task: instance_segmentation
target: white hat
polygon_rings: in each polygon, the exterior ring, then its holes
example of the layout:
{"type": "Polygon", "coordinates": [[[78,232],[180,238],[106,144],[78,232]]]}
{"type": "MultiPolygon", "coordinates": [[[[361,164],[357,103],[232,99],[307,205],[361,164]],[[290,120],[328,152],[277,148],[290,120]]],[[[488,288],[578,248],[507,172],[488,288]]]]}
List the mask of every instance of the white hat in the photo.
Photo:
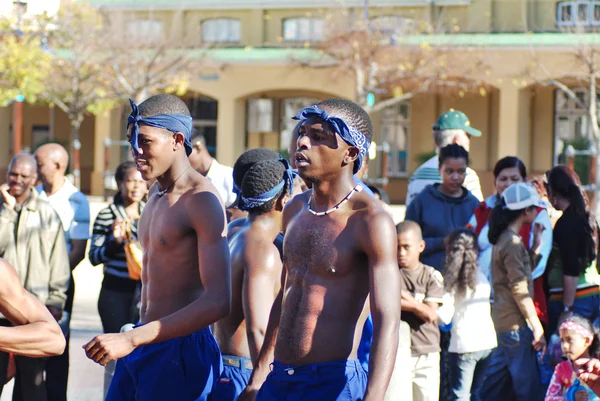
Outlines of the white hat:
{"type": "Polygon", "coordinates": [[[516,183],[511,185],[503,191],[502,198],[504,201],[507,209],[512,210],[522,210],[528,207],[534,206],[543,208],[547,208],[551,205],[541,199],[537,191],[534,186],[528,183],[516,183]]]}

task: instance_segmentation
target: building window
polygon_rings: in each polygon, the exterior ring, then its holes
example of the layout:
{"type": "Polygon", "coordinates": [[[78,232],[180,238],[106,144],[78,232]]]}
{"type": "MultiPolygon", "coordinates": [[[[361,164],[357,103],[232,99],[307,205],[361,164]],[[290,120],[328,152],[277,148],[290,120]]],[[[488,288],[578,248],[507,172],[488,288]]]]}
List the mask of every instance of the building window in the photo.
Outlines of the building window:
{"type": "Polygon", "coordinates": [[[558,3],[557,10],[557,26],[561,27],[582,26],[600,26],[600,1],[595,1],[584,0],[580,1],[567,1],[558,3]]]}
{"type": "Polygon", "coordinates": [[[415,26],[413,20],[408,18],[397,16],[384,16],[380,17],[376,17],[370,21],[370,28],[384,37],[389,37],[394,39],[398,36],[413,34],[415,26]]]}
{"type": "Polygon", "coordinates": [[[406,101],[383,109],[381,115],[381,122],[382,142],[389,147],[387,167],[387,176],[394,177],[405,177],[408,173],[408,155],[410,120],[410,105],[406,101]]]}
{"type": "Polygon", "coordinates": [[[218,18],[216,19],[210,19],[202,22],[202,40],[205,42],[232,43],[240,43],[241,28],[241,24],[239,20],[228,18],[218,18]]]}
{"type": "Polygon", "coordinates": [[[249,99],[247,103],[248,109],[248,132],[274,132],[274,114],[273,99],[249,99]]]}
{"type": "Polygon", "coordinates": [[[193,121],[193,128],[192,137],[198,134],[202,134],[205,139],[207,149],[211,156],[216,157],[217,145],[217,132],[218,102],[212,98],[204,97],[196,94],[191,97],[184,99],[190,111],[193,121]]]}
{"type": "Polygon", "coordinates": [[[285,41],[294,41],[298,42],[315,41],[319,41],[323,40],[324,34],[324,20],[320,18],[291,18],[283,21],[283,37],[285,41]]]}
{"type": "MultiPolygon", "coordinates": [[[[562,91],[557,89],[555,92],[555,128],[554,137],[555,141],[554,152],[554,164],[564,163],[564,152],[569,145],[572,145],[575,149],[582,150],[593,142],[587,108],[581,105],[562,91]]],[[[586,106],[589,100],[589,93],[587,89],[583,88],[575,88],[574,91],[578,99],[586,106]]],[[[598,102],[600,102],[600,94],[598,94],[598,102]]]]}
{"type": "Polygon", "coordinates": [[[163,25],[162,21],[146,19],[139,20],[128,21],[126,25],[126,37],[130,40],[134,41],[155,42],[163,40],[163,25]]]}

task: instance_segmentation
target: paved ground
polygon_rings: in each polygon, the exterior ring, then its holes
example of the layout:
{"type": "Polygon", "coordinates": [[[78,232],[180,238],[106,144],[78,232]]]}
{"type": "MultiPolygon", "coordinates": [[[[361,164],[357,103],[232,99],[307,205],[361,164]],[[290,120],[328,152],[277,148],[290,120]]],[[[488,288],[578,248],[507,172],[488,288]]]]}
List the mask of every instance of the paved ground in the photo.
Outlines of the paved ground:
{"type": "MultiPolygon", "coordinates": [[[[96,335],[102,333],[102,327],[97,311],[97,301],[102,279],[102,268],[92,266],[86,258],[77,268],[74,274],[76,286],[76,292],[71,326],[70,357],[70,374],[68,392],[68,401],[102,401],[103,395],[103,379],[104,369],[87,359],[82,349],[82,345],[86,343],[96,335]]],[[[107,205],[99,198],[90,198],[91,217],[93,222],[99,210],[107,205]]],[[[4,387],[0,401],[10,401],[14,380],[4,387]]],[[[404,218],[404,206],[392,206],[396,224],[404,218]]]]}

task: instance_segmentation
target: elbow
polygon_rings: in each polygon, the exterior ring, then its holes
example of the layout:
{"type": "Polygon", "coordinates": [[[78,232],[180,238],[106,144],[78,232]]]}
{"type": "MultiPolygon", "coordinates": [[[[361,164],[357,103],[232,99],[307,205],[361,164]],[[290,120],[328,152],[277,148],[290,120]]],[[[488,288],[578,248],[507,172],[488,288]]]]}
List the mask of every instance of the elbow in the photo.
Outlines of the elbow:
{"type": "Polygon", "coordinates": [[[46,346],[43,348],[41,350],[45,357],[56,356],[62,355],[64,353],[66,346],[66,340],[58,324],[54,323],[48,324],[48,332],[45,337],[47,341],[46,346]]]}
{"type": "Polygon", "coordinates": [[[66,346],[66,342],[65,338],[62,334],[62,332],[60,332],[58,338],[54,339],[53,343],[50,346],[48,350],[48,355],[46,356],[58,356],[63,354],[65,350],[66,346]]]}

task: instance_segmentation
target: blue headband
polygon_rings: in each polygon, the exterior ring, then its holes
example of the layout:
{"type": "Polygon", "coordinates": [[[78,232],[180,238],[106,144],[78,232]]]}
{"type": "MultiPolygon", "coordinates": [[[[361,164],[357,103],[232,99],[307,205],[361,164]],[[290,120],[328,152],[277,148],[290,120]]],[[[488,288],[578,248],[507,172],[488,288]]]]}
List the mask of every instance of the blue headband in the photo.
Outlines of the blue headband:
{"type": "Polygon", "coordinates": [[[252,197],[247,198],[243,196],[239,187],[234,183],[234,192],[238,193],[237,206],[240,210],[249,210],[260,206],[270,201],[278,195],[284,187],[287,182],[288,184],[288,193],[291,195],[293,191],[294,179],[297,174],[296,170],[292,169],[288,161],[288,160],[281,158],[278,160],[283,163],[285,167],[284,177],[277,185],[265,193],[252,197]]]}
{"type": "Polygon", "coordinates": [[[138,154],[139,144],[138,145],[139,125],[141,123],[150,126],[167,130],[174,133],[180,132],[184,134],[185,140],[184,145],[187,157],[191,154],[193,147],[191,141],[192,117],[181,114],[159,114],[142,118],[138,107],[133,100],[129,99],[131,105],[132,111],[128,118],[127,128],[132,124],[131,136],[129,141],[136,155],[138,154]]]}
{"type": "Polygon", "coordinates": [[[298,114],[292,118],[295,120],[299,120],[304,121],[313,117],[317,117],[329,123],[333,129],[348,145],[356,147],[359,149],[359,156],[354,166],[353,173],[356,174],[361,167],[364,155],[368,152],[370,146],[370,142],[364,134],[354,128],[349,126],[342,118],[330,116],[326,110],[320,108],[316,105],[314,105],[303,109],[297,113],[298,114]]]}

